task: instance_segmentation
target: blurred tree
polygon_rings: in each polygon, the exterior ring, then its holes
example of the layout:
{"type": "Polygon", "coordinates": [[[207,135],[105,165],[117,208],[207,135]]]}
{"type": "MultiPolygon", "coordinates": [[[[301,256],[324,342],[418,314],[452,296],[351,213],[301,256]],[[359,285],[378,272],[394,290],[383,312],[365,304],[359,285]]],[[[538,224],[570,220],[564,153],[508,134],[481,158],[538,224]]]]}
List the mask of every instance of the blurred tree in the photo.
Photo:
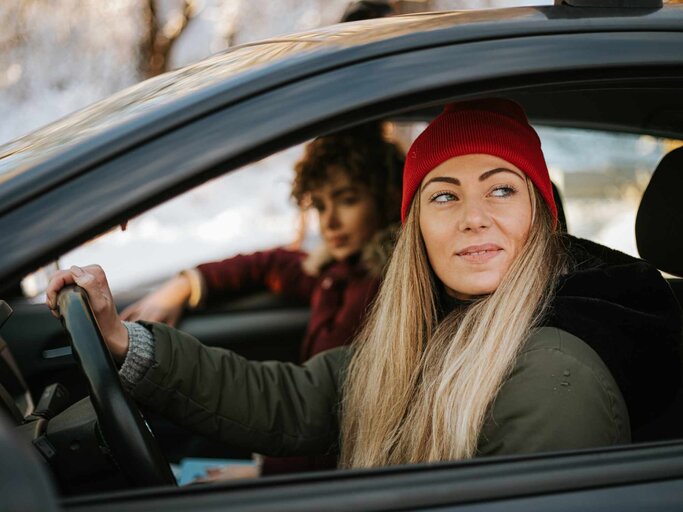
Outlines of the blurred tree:
{"type": "MultiPolygon", "coordinates": [[[[0,36],[0,137],[2,143],[26,133],[148,77],[189,64],[235,45],[338,23],[351,1],[347,0],[102,0],[85,2],[81,0],[0,0],[0,18],[2,25],[0,36]]],[[[552,2],[547,0],[365,0],[367,4],[388,5],[398,13],[452,9],[476,8],[552,2]]]]}
{"type": "Polygon", "coordinates": [[[111,0],[107,2],[83,2],[79,0],[0,0],[0,18],[2,25],[0,36],[0,119],[0,143],[28,132],[139,81],[141,77],[137,68],[135,57],[142,32],[139,2],[128,0],[111,0]]]}
{"type": "Polygon", "coordinates": [[[181,35],[196,12],[196,0],[185,0],[168,11],[169,1],[147,0],[144,14],[143,14],[147,31],[141,45],[140,58],[140,72],[146,78],[158,75],[169,70],[169,55],[173,45],[181,35]]]}

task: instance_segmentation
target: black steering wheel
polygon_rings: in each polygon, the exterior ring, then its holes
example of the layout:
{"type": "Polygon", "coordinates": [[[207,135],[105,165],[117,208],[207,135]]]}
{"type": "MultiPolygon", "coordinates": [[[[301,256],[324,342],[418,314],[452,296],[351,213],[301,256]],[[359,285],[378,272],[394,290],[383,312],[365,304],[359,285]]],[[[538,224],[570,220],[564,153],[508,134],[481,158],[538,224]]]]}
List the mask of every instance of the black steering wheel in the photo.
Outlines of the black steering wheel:
{"type": "Polygon", "coordinates": [[[123,390],[115,365],[105,344],[89,303],[87,294],[82,288],[75,286],[68,286],[63,288],[58,297],[60,318],[70,338],[73,354],[85,376],[92,404],[98,419],[98,423],[104,438],[121,470],[129,477],[134,484],[142,486],[165,485],[176,485],[176,481],[164,456],[157,442],[131,398],[123,390]]]}

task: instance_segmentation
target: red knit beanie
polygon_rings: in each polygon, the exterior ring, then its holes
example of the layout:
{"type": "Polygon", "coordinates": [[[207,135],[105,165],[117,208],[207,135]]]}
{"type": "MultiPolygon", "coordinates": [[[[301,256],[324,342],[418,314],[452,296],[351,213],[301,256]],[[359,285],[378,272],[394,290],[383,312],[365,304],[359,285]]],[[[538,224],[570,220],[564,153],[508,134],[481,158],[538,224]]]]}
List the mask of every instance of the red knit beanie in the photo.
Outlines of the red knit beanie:
{"type": "Polygon", "coordinates": [[[465,101],[448,104],[440,115],[432,121],[414,142],[408,152],[404,166],[401,217],[404,223],[415,194],[425,176],[440,164],[454,157],[471,154],[486,154],[496,156],[513,164],[528,176],[544,198],[557,224],[557,208],[554,200],[550,178],[538,135],[530,125],[522,107],[513,101],[500,98],[465,101]]]}

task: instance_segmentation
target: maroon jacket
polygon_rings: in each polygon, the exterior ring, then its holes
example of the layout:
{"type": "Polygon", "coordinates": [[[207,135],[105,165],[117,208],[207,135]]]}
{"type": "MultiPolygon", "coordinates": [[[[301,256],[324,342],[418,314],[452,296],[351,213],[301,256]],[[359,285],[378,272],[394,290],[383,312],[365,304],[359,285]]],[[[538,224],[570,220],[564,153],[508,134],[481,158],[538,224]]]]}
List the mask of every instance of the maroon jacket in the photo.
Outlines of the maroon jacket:
{"type": "MultiPolygon", "coordinates": [[[[207,302],[236,295],[265,289],[297,299],[310,305],[311,315],[304,339],[300,348],[301,362],[320,352],[351,342],[362,322],[370,304],[378,289],[379,280],[371,275],[362,265],[358,256],[339,262],[332,262],[322,268],[318,276],[308,275],[302,268],[305,253],[281,249],[276,249],[247,255],[241,255],[221,261],[197,266],[205,281],[205,298],[207,302]]],[[[322,455],[305,457],[263,458],[262,474],[309,471],[335,468],[337,463],[336,456],[322,455]]]]}
{"type": "Polygon", "coordinates": [[[247,255],[240,255],[222,261],[204,264],[197,267],[205,280],[205,297],[208,302],[241,294],[264,290],[280,293],[309,304],[311,315],[300,352],[302,362],[322,351],[340,346],[351,342],[364,317],[370,303],[378,290],[378,279],[370,276],[359,261],[359,257],[353,257],[341,262],[333,262],[323,267],[317,277],[303,272],[302,263],[306,257],[305,253],[283,249],[275,249],[247,255]]]}

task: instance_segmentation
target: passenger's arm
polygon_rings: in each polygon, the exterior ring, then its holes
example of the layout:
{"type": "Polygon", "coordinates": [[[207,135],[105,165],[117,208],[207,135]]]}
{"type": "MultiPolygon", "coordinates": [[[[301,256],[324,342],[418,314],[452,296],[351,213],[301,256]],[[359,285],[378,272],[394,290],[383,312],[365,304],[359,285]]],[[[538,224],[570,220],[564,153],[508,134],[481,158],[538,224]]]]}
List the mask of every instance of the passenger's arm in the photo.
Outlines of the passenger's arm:
{"type": "Polygon", "coordinates": [[[136,400],[173,421],[194,431],[230,445],[269,455],[302,455],[327,452],[336,445],[338,438],[338,412],[340,376],[346,366],[348,349],[342,348],[326,352],[315,357],[302,366],[279,362],[252,362],[224,349],[206,347],[189,335],[160,324],[146,324],[152,331],[155,342],[155,362],[131,392],[136,400]]]}
{"type": "Polygon", "coordinates": [[[202,264],[195,268],[186,270],[166,281],[158,288],[122,311],[121,316],[123,320],[133,321],[142,320],[167,323],[172,326],[176,325],[186,307],[195,308],[213,300],[264,290],[282,292],[308,303],[316,279],[305,274],[300,266],[304,254],[279,248],[246,255],[239,255],[223,260],[202,264]]]}
{"type": "Polygon", "coordinates": [[[130,305],[121,312],[122,320],[135,321],[142,319],[149,321],[163,322],[175,327],[191,297],[193,287],[189,273],[181,273],[166,281],[158,288],[141,299],[130,305]]]}
{"type": "Polygon", "coordinates": [[[196,267],[203,279],[203,302],[210,302],[216,298],[224,298],[233,295],[237,292],[246,293],[262,290],[267,290],[277,293],[283,292],[298,299],[308,303],[316,281],[314,277],[305,274],[302,268],[303,253],[282,249],[267,250],[247,255],[240,255],[220,261],[202,264],[196,267]]]}

